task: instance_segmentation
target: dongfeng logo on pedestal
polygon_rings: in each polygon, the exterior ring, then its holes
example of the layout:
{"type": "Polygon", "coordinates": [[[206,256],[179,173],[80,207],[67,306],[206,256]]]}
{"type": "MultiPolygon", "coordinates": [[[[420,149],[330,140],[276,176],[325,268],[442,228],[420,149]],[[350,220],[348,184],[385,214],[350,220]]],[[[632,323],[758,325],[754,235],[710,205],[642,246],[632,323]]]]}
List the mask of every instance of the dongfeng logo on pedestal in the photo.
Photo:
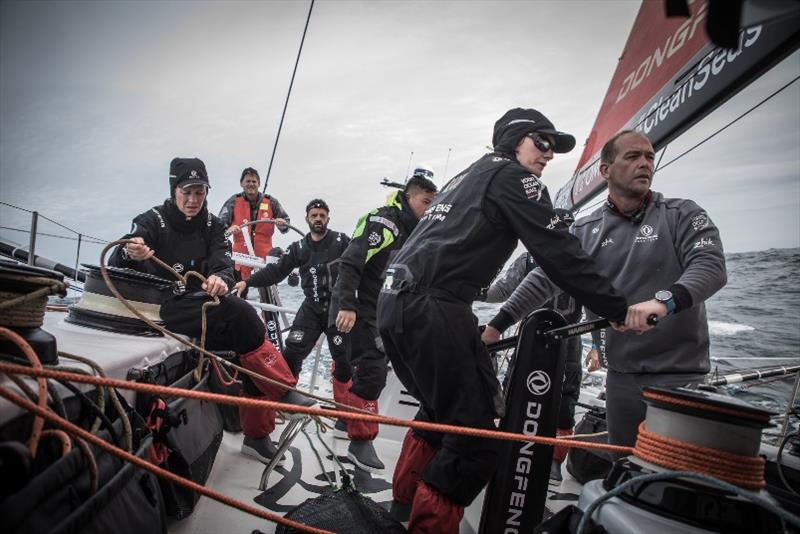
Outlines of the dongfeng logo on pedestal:
{"type": "Polygon", "coordinates": [[[550,378],[547,373],[537,370],[529,374],[526,380],[527,387],[530,393],[534,395],[542,395],[548,392],[550,388],[551,382],[550,378]]]}

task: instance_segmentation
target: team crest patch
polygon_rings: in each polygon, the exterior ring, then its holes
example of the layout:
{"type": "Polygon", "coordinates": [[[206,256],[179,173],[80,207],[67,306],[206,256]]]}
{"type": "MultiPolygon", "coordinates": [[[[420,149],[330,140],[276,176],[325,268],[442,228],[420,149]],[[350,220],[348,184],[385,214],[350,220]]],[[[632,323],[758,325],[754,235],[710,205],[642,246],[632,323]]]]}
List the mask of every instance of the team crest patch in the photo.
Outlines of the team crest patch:
{"type": "Polygon", "coordinates": [[[304,336],[304,332],[301,330],[293,330],[290,334],[289,338],[294,341],[299,342],[303,340],[304,336]]]}
{"type": "Polygon", "coordinates": [[[338,335],[337,335],[333,337],[333,341],[334,345],[341,345],[343,341],[342,337],[338,335]]]}
{"type": "Polygon", "coordinates": [[[368,237],[368,242],[370,246],[375,246],[380,243],[381,239],[380,235],[376,232],[371,232],[369,236],[368,237]]]}
{"type": "Polygon", "coordinates": [[[184,267],[181,263],[175,263],[172,267],[176,272],[181,273],[183,272],[185,268],[184,267]]]}

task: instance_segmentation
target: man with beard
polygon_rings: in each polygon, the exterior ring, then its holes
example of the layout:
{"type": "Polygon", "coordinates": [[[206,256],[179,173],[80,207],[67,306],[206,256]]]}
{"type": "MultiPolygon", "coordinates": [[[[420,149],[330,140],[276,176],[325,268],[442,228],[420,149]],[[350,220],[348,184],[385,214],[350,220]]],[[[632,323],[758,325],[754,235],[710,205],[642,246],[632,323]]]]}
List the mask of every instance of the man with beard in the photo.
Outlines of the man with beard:
{"type": "MultiPolygon", "coordinates": [[[[246,281],[239,282],[234,286],[239,295],[249,287],[267,287],[278,283],[289,275],[295,268],[299,268],[301,284],[305,297],[296,315],[286,341],[285,358],[293,375],[298,378],[304,360],[312,350],[321,333],[325,332],[334,364],[334,384],[338,380],[344,383],[350,381],[351,373],[342,333],[329,325],[329,311],[331,290],[336,278],[338,260],[351,240],[346,234],[327,229],[330,219],[328,206],[323,199],[313,199],[306,207],[306,219],[310,232],[303,238],[291,244],[276,263],[269,264],[255,273],[246,281]]],[[[341,388],[334,388],[334,397],[337,402],[347,403],[341,388]]]]}
{"type": "MultiPolygon", "coordinates": [[[[718,230],[705,211],[692,200],[666,197],[651,190],[655,152],[648,138],[638,131],[624,130],[612,137],[601,150],[600,172],[608,185],[608,200],[590,214],[573,223],[573,232],[604,273],[636,303],[628,312],[642,318],[654,313],[661,319],[656,329],[646,336],[634,336],[610,330],[592,332],[594,345],[599,346],[602,358],[607,364],[606,395],[607,422],[610,444],[631,446],[635,444],[639,425],[647,409],[641,393],[648,386],[672,387],[703,382],[709,368],[709,338],[705,301],[725,285],[727,279],[724,253],[718,230]]],[[[558,284],[536,268],[523,281],[487,326],[484,339],[488,342],[497,339],[502,331],[560,291],[558,284]]]]}
{"type": "MultiPolygon", "coordinates": [[[[437,192],[435,184],[424,176],[414,175],[407,182],[403,190],[395,192],[389,197],[386,205],[373,210],[359,219],[351,242],[343,256],[334,300],[337,304],[336,326],[340,331],[349,333],[350,361],[354,369],[352,385],[345,384],[349,390],[349,405],[377,414],[378,410],[377,400],[385,385],[388,368],[382,344],[376,326],[376,305],[386,266],[396,251],[402,247],[437,192]]],[[[348,448],[348,457],[356,465],[369,472],[379,472],[385,469],[372,444],[378,433],[378,424],[360,421],[347,421],[346,426],[351,443],[348,448]]],[[[336,424],[341,429],[344,425],[340,422],[336,424]]]]}
{"type": "MultiPolygon", "coordinates": [[[[206,348],[210,350],[234,350],[244,368],[292,387],[297,383],[282,355],[265,336],[265,327],[255,310],[243,300],[227,293],[234,280],[229,242],[224,236],[225,227],[218,218],[208,212],[206,198],[210,186],[204,162],[196,158],[176,158],[171,161],[169,178],[171,198],[136,217],[133,221],[131,232],[122,238],[135,241],[116,248],[109,261],[112,266],[128,268],[168,279],[174,278],[173,274],[150,260],[154,255],[180,273],[195,271],[207,278],[202,285],[196,277],[190,277],[184,292],[178,295],[169,293],[161,305],[160,314],[166,329],[195,338],[201,337],[202,320],[201,307],[214,296],[219,297],[220,305],[208,307],[206,348]]],[[[275,426],[274,410],[240,406],[240,415],[244,436],[242,452],[268,464],[278,450],[269,436],[275,426]]],[[[290,390],[243,374],[244,393],[258,398],[308,406],[314,402],[290,390]]]]}
{"type": "MultiPolygon", "coordinates": [[[[290,220],[288,215],[276,198],[260,192],[260,178],[257,170],[251,167],[246,167],[242,172],[240,181],[243,191],[232,196],[224,203],[219,213],[219,218],[227,227],[226,233],[233,236],[233,252],[249,254],[244,239],[243,232],[248,232],[255,255],[264,259],[273,247],[272,240],[275,225],[283,233],[287,233],[290,220]],[[263,223],[242,228],[242,224],[262,219],[275,219],[275,223],[263,223]]],[[[240,280],[247,280],[252,272],[252,267],[236,265],[235,267],[240,280]]]]}
{"type": "MultiPolygon", "coordinates": [[[[445,185],[401,251],[389,266],[378,304],[379,331],[395,372],[408,391],[420,402],[418,420],[495,430],[494,419],[503,412],[498,382],[471,307],[481,287],[485,287],[521,241],[539,265],[576,299],[603,316],[621,323],[626,317],[627,303],[581,248],[577,239],[564,229],[548,228],[555,215],[546,188],[539,179],[554,154],[567,152],[575,146],[575,137],[556,130],[552,123],[537,110],[516,108],[507,112],[494,124],[493,149],[445,185]]],[[[443,433],[411,431],[406,436],[393,478],[394,507],[398,516],[410,505],[409,531],[457,533],[464,508],[474,500],[497,467],[497,448],[493,440],[443,433]]]]}

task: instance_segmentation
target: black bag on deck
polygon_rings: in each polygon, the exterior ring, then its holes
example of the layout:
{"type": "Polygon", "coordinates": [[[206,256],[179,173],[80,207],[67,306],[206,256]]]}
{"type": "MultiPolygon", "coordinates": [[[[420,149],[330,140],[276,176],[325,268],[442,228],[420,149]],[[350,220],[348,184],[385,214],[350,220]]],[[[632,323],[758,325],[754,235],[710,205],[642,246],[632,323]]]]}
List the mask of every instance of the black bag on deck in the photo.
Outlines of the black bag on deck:
{"type": "MultiPolygon", "coordinates": [[[[342,489],[325,493],[318,497],[309,499],[297,506],[286,514],[285,518],[294,520],[309,526],[336,532],[367,534],[393,534],[406,532],[402,525],[390,516],[388,511],[367,497],[354,490],[346,478],[342,489]]],[[[275,534],[294,534],[300,531],[279,524],[275,534]]]]}
{"type": "MultiPolygon", "coordinates": [[[[611,454],[604,451],[574,448],[570,448],[567,459],[567,471],[579,482],[583,484],[591,480],[604,478],[610,470],[614,459],[611,454]]],[[[575,428],[575,434],[593,434],[607,431],[604,408],[594,407],[585,413],[582,419],[575,428]]],[[[607,435],[582,438],[574,438],[577,440],[598,443],[607,443],[607,435]]]]}
{"type": "MultiPolygon", "coordinates": [[[[138,382],[166,386],[173,384],[193,370],[198,362],[192,351],[181,351],[169,355],[165,359],[146,368],[132,368],[128,370],[126,379],[138,382]]],[[[134,407],[136,411],[144,417],[148,415],[153,395],[145,392],[137,392],[134,407]]]]}
{"type": "MultiPolygon", "coordinates": [[[[169,450],[165,467],[172,472],[198,483],[204,485],[209,476],[223,436],[223,426],[222,417],[215,403],[187,398],[176,397],[165,399],[168,406],[167,411],[172,422],[169,429],[165,434],[165,444],[169,450]]],[[[181,520],[191,514],[199,497],[197,493],[162,479],[159,479],[164,497],[167,515],[181,520]]],[[[192,370],[171,386],[173,387],[208,392],[208,374],[204,375],[200,382],[196,384],[192,370]]]]}
{"type": "MultiPolygon", "coordinates": [[[[98,489],[92,495],[88,465],[81,449],[76,446],[67,454],[51,464],[33,478],[21,490],[0,501],[0,517],[2,521],[2,531],[6,534],[57,533],[104,534],[110,532],[121,534],[166,533],[166,521],[163,497],[155,476],[91,445],[98,468],[98,489]]],[[[141,430],[134,431],[134,453],[141,458],[146,458],[146,452],[151,443],[150,435],[140,440],[141,430]]],[[[118,420],[114,426],[118,435],[122,436],[122,425],[118,420]]],[[[143,422],[131,420],[134,429],[141,428],[143,422]]],[[[108,441],[108,432],[100,432],[99,436],[108,441]]]]}

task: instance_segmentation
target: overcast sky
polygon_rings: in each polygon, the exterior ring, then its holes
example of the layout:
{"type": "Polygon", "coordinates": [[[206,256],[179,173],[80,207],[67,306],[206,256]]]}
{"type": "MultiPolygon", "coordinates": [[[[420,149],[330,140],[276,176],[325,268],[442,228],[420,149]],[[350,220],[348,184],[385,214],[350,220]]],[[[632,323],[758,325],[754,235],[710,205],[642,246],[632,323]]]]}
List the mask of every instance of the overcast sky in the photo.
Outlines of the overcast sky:
{"type": "MultiPolygon", "coordinates": [[[[240,169],[253,165],[265,176],[308,9],[308,2],[2,2],[0,10],[0,200],[42,213],[80,232],[115,240],[129,229],[130,219],[168,196],[168,165],[174,156],[204,159],[211,178],[210,208],[216,213],[224,200],[239,190],[240,169]]],[[[404,180],[413,150],[413,162],[432,165],[440,183],[485,153],[495,120],[511,107],[534,107],[545,113],[559,129],[575,134],[579,145],[571,154],[558,156],[543,175],[553,194],[573,172],[638,9],[638,1],[316,2],[268,187],[303,230],[303,208],[309,199],[322,196],[332,207],[332,227],[350,233],[359,215],[382,203],[387,191],[377,184],[383,176],[404,180]]],[[[654,188],[669,195],[692,198],[705,207],[721,228],[726,251],[741,251],[800,246],[800,84],[795,84],[701,148],[655,176],[654,188]]],[[[800,53],[796,53],[667,150],[665,162],[800,74],[800,53]]],[[[0,226],[27,226],[28,216],[0,205],[0,226]]],[[[0,229],[0,235],[27,244],[25,235],[0,229]]]]}

